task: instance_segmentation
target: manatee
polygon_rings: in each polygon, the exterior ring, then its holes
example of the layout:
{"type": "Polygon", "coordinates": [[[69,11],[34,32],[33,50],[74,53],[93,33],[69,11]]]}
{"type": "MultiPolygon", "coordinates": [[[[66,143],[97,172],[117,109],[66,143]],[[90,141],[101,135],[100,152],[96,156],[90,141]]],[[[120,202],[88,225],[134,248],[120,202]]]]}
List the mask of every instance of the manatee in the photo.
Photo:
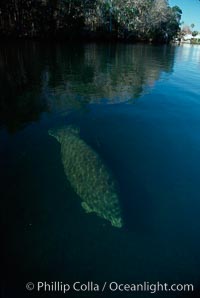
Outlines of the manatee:
{"type": "Polygon", "coordinates": [[[117,190],[117,186],[112,174],[96,152],[82,139],[80,137],[78,128],[73,126],[67,126],[58,129],[49,131],[49,135],[53,136],[61,145],[61,157],[65,173],[72,187],[81,199],[81,204],[84,210],[88,213],[94,212],[99,216],[109,221],[115,227],[119,228],[123,226],[118,194],[117,190]]]}

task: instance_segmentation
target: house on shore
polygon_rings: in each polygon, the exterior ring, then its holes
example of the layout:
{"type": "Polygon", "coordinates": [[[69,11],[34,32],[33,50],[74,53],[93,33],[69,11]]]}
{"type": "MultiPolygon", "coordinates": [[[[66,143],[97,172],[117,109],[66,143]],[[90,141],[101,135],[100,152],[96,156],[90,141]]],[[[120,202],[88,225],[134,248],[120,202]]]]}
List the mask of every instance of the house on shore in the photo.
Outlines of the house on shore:
{"type": "Polygon", "coordinates": [[[200,44],[200,34],[196,35],[197,36],[192,36],[192,34],[187,34],[183,36],[181,40],[182,43],[187,43],[196,44],[200,44]]]}

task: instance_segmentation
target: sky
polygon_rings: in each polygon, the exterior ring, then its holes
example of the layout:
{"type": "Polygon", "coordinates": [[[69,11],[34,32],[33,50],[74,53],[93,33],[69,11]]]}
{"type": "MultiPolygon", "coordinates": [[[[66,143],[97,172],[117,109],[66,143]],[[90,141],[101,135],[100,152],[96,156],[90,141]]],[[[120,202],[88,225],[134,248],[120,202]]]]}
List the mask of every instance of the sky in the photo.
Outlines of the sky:
{"type": "Polygon", "coordinates": [[[200,1],[198,0],[169,0],[169,5],[171,6],[175,6],[175,5],[179,6],[182,10],[183,14],[182,15],[181,21],[184,21],[184,25],[191,25],[192,23],[196,25],[195,26],[193,30],[200,31],[200,1]]]}

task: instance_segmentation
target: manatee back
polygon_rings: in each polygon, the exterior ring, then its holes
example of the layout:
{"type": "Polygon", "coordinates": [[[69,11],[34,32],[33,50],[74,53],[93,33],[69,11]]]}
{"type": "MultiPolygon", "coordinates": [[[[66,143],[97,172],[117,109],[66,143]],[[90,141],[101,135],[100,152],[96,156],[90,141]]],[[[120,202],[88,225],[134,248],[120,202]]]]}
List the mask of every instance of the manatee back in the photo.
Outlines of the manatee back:
{"type": "Polygon", "coordinates": [[[99,156],[95,151],[80,138],[78,128],[73,126],[70,126],[62,128],[55,131],[49,131],[49,134],[56,138],[61,144],[61,157],[65,173],[71,185],[82,201],[82,206],[86,212],[94,212],[101,217],[110,221],[113,226],[121,227],[122,225],[121,213],[117,191],[116,183],[111,173],[99,156]]]}
{"type": "Polygon", "coordinates": [[[86,212],[95,212],[100,216],[110,221],[115,226],[120,227],[122,226],[120,205],[117,190],[116,182],[108,168],[105,165],[97,153],[81,139],[75,135],[70,135],[62,142],[61,151],[64,169],[70,183],[76,192],[84,203],[82,205],[86,212]]]}

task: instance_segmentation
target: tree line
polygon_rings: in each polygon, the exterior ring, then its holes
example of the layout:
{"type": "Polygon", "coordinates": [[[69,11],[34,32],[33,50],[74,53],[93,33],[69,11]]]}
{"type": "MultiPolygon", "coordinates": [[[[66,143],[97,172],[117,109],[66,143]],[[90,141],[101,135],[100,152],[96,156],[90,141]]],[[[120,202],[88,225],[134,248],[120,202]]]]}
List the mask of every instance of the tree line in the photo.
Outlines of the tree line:
{"type": "Polygon", "coordinates": [[[82,37],[86,39],[100,38],[135,40],[169,41],[176,35],[179,30],[180,21],[182,12],[178,6],[170,8],[168,0],[1,0],[0,7],[0,36],[13,37],[34,37],[47,38],[62,37],[70,39],[82,37]]]}

